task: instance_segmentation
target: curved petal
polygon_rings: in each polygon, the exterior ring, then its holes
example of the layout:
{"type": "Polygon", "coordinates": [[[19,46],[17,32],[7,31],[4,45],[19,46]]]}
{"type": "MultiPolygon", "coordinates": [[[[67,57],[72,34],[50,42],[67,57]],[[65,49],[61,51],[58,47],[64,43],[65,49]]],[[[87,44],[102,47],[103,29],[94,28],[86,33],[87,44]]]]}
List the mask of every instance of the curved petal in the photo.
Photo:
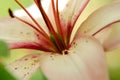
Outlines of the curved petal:
{"type": "Polygon", "coordinates": [[[88,4],[89,0],[76,0],[72,1],[70,0],[66,0],[66,4],[65,1],[59,1],[58,4],[59,2],[58,6],[59,4],[60,16],[61,21],[65,26],[66,24],[66,28],[69,23],[72,25],[70,26],[74,25],[77,19],[82,12],[86,6],[88,4]]]}
{"type": "Polygon", "coordinates": [[[63,55],[57,54],[52,54],[46,55],[46,56],[41,64],[41,69],[46,76],[49,80],[108,80],[108,75],[105,62],[105,56],[103,50],[103,49],[97,40],[88,36],[78,36],[72,43],[70,48],[68,49],[70,50],[63,51],[63,55]]]}
{"type": "Polygon", "coordinates": [[[85,9],[79,17],[76,23],[71,35],[70,42],[72,41],[76,32],[80,26],[88,17],[89,15],[90,17],[90,13],[91,14],[95,11],[101,7],[110,3],[111,2],[113,1],[110,0],[90,0],[90,1],[85,9]]]}
{"type": "Polygon", "coordinates": [[[10,64],[6,67],[12,74],[13,72],[13,76],[14,74],[18,79],[19,80],[29,80],[29,79],[34,72],[40,67],[40,54],[31,54],[33,55],[26,56],[21,59],[17,60],[14,62],[10,64]]]}
{"type": "Polygon", "coordinates": [[[104,6],[101,8],[97,10],[86,19],[82,24],[77,32],[77,34],[82,34],[86,33],[84,34],[94,35],[98,32],[99,34],[99,30],[102,29],[108,25],[109,25],[120,20],[120,14],[119,16],[120,12],[120,9],[119,11],[120,5],[120,1],[116,2],[114,2],[108,5],[104,6]]]}
{"type": "MultiPolygon", "coordinates": [[[[60,14],[60,20],[62,28],[63,33],[67,32],[69,33],[64,34],[65,38],[66,41],[68,37],[68,40],[72,32],[72,28],[73,29],[76,22],[78,18],[81,14],[87,5],[89,1],[90,0],[77,0],[71,1],[73,0],[67,0],[67,3],[65,5],[63,10],[61,10],[59,16],[60,14]]],[[[60,6],[61,9],[62,5],[62,3],[60,6]]]]}
{"type": "MultiPolygon", "coordinates": [[[[114,24],[110,26],[111,28],[111,32],[108,37],[104,42],[103,45],[106,51],[108,51],[116,49],[120,49],[120,23],[115,23],[117,24],[114,24]]],[[[105,34],[104,33],[104,35],[105,35],[105,34]]]]}
{"type": "Polygon", "coordinates": [[[6,19],[1,19],[0,22],[0,39],[2,39],[8,42],[9,43],[11,48],[24,48],[37,49],[44,50],[49,49],[47,50],[52,50],[54,51],[55,49],[52,43],[48,41],[50,40],[48,39],[47,39],[36,30],[32,28],[26,24],[25,24],[22,22],[14,18],[8,18],[6,19]]]}

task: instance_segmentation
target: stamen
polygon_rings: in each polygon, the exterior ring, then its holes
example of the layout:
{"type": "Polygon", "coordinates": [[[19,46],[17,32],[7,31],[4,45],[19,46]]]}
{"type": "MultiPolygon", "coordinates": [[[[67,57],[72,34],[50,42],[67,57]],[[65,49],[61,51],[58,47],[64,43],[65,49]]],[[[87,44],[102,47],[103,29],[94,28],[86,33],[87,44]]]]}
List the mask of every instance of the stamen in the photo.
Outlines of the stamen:
{"type": "Polygon", "coordinates": [[[40,1],[40,0],[34,0],[34,1],[36,4],[39,9],[40,1]]]}
{"type": "Polygon", "coordinates": [[[44,10],[42,6],[41,0],[34,0],[34,1],[36,4],[41,13],[44,20],[46,24],[51,35],[50,34],[50,38],[48,35],[42,28],[39,24],[33,17],[25,8],[18,0],[15,0],[15,1],[27,14],[35,24],[37,26],[35,26],[32,24],[16,16],[12,13],[11,9],[7,10],[9,11],[9,15],[13,18],[15,18],[23,22],[28,25],[34,29],[42,35],[47,39],[49,39],[49,42],[53,44],[55,44],[53,45],[57,47],[55,48],[57,48],[59,52],[63,52],[61,51],[66,48],[66,45],[65,44],[63,35],[61,27],[59,15],[58,4],[58,0],[56,1],[56,5],[54,4],[54,0],[51,0],[52,4],[53,11],[56,25],[57,27],[58,33],[56,33],[51,22],[50,22],[49,18],[44,10]],[[51,36],[53,36],[52,39],[51,41],[51,36]],[[56,35],[59,33],[61,35],[56,35]],[[56,6],[56,10],[55,8],[56,6]]]}
{"type": "Polygon", "coordinates": [[[55,21],[57,28],[58,32],[60,35],[61,40],[64,47],[65,49],[66,47],[65,43],[64,40],[65,42],[63,35],[61,27],[59,14],[58,5],[58,0],[56,0],[56,9],[55,7],[54,0],[51,0],[52,4],[53,13],[55,21]]]}
{"type": "MultiPolygon", "coordinates": [[[[9,15],[13,18],[15,18],[28,25],[29,25],[29,27],[33,28],[33,29],[42,35],[43,35],[43,37],[47,38],[45,39],[49,41],[49,43],[53,45],[54,46],[55,46],[51,41],[50,37],[45,33],[44,34],[44,30],[43,32],[39,27],[41,26],[38,27],[20,18],[14,15],[11,9],[10,8],[8,9],[9,15]]],[[[32,20],[34,20],[33,23],[35,21],[33,17],[31,16],[27,10],[16,0],[14,0],[18,2],[17,3],[25,10],[27,11],[24,11],[28,14],[29,14],[28,17],[30,15],[31,17],[32,18],[33,18],[32,20]]],[[[57,48],[54,50],[58,51],[57,48]]],[[[39,24],[38,23],[38,25],[39,25],[39,24]]]]}
{"type": "Polygon", "coordinates": [[[37,26],[37,28],[38,26],[41,31],[42,33],[43,34],[47,36],[49,36],[47,34],[38,23],[32,16],[24,7],[20,2],[17,1],[19,0],[15,0],[16,3],[25,11],[32,20],[37,26]]]}
{"type": "Polygon", "coordinates": [[[14,17],[23,22],[26,24],[27,24],[34,29],[45,37],[49,39],[49,37],[45,35],[38,29],[33,25],[26,21],[16,16],[14,16],[14,17]]]}
{"type": "Polygon", "coordinates": [[[10,8],[8,9],[9,15],[13,18],[15,18],[23,22],[31,27],[41,34],[45,37],[47,38],[49,38],[45,35],[38,29],[33,25],[26,21],[14,15],[11,9],[10,8]]]}
{"type": "Polygon", "coordinates": [[[14,18],[14,15],[11,9],[9,7],[8,12],[11,18],[14,18]]]}
{"type": "Polygon", "coordinates": [[[52,25],[52,24],[49,19],[42,6],[41,2],[41,0],[39,4],[38,2],[38,6],[41,12],[43,19],[44,19],[47,26],[49,30],[54,37],[58,48],[60,52],[61,51],[63,50],[63,47],[54,29],[52,25]]]}
{"type": "Polygon", "coordinates": [[[94,36],[99,33],[103,30],[109,27],[113,24],[120,22],[120,20],[116,20],[118,21],[115,21],[103,27],[91,35],[94,36]]]}

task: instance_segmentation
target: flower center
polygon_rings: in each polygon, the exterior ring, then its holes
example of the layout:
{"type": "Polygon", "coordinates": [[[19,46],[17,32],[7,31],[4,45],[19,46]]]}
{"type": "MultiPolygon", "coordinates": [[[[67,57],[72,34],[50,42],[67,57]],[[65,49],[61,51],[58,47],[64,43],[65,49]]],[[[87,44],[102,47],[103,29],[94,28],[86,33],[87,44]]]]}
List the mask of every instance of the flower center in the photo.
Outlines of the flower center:
{"type": "MultiPolygon", "coordinates": [[[[69,44],[66,44],[64,39],[63,37],[64,33],[63,35],[60,22],[59,14],[58,5],[58,0],[56,0],[56,4],[54,1],[55,0],[51,0],[52,7],[52,11],[54,16],[55,23],[57,27],[57,31],[55,31],[54,26],[54,24],[53,26],[50,20],[47,15],[42,6],[41,0],[34,0],[35,3],[42,15],[42,17],[44,20],[45,24],[46,24],[49,31],[50,35],[49,35],[43,30],[41,26],[33,17],[25,8],[18,0],[15,0],[15,1],[27,14],[36,25],[37,26],[35,26],[29,22],[22,19],[16,16],[12,13],[11,9],[9,9],[9,13],[11,17],[14,17],[19,20],[23,22],[28,25],[34,29],[42,35],[48,40],[50,41],[48,42],[50,42],[55,46],[57,51],[60,52],[61,52],[69,47],[69,44]]],[[[69,43],[68,41],[67,43],[69,43]]]]}

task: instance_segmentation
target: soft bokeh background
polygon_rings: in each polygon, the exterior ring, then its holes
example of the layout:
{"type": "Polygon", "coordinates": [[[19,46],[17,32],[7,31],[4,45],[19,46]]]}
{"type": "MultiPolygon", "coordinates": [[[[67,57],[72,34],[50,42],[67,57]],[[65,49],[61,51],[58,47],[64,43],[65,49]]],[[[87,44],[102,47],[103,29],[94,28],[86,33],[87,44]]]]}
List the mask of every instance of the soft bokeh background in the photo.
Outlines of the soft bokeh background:
{"type": "MultiPolygon", "coordinates": [[[[120,80],[120,50],[114,50],[116,51],[109,52],[106,54],[106,58],[107,62],[110,75],[110,80],[120,80]]],[[[15,0],[0,0],[0,18],[3,18],[8,16],[8,8],[11,8],[13,10],[21,8],[13,1],[15,0]]],[[[113,0],[91,0],[91,2],[89,6],[89,7],[84,14],[81,19],[82,19],[84,20],[86,15],[88,15],[88,13],[93,11],[95,9],[101,6],[102,5],[107,4],[105,3],[109,2],[113,0]]],[[[25,55],[29,54],[29,51],[23,50],[12,50],[11,53],[10,57],[4,59],[6,63],[9,63],[25,55]],[[26,53],[28,54],[25,54],[26,53]]],[[[37,71],[31,79],[32,80],[45,80],[45,79],[41,73],[39,72],[41,71],[37,71]]],[[[33,0],[20,0],[18,1],[22,2],[22,5],[23,3],[25,7],[30,6],[31,3],[32,5],[33,0]]]]}
{"type": "MultiPolygon", "coordinates": [[[[0,0],[0,17],[8,16],[8,8],[11,8],[13,10],[21,8],[16,4],[14,0],[0,0]]],[[[18,0],[21,2],[26,6],[28,6],[34,1],[32,0],[18,0]]]]}

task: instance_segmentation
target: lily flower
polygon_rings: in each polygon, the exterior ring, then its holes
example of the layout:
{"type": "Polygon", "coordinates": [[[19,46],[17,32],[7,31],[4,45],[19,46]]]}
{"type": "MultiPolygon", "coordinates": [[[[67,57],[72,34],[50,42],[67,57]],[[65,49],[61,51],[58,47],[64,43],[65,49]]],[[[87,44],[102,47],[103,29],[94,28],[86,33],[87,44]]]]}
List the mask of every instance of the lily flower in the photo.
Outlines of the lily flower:
{"type": "Polygon", "coordinates": [[[90,0],[34,0],[35,3],[37,7],[41,14],[41,17],[37,20],[28,12],[18,0],[15,0],[17,4],[19,4],[29,17],[20,18],[14,15],[10,9],[9,10],[10,16],[13,18],[2,19],[0,22],[0,39],[2,39],[6,41],[9,45],[10,49],[22,49],[20,48],[28,49],[32,49],[42,51],[41,54],[36,53],[28,55],[20,59],[19,59],[12,63],[7,66],[8,69],[21,80],[28,80],[33,73],[38,69],[40,69],[47,78],[47,79],[52,80],[109,80],[108,72],[107,69],[105,56],[105,52],[115,49],[119,48],[120,40],[120,36],[116,35],[120,33],[115,33],[114,37],[112,34],[112,29],[113,29],[112,25],[117,24],[120,20],[120,1],[118,0],[100,8],[92,13],[84,22],[79,25],[78,24],[78,29],[76,31],[76,23],[81,16],[82,11],[83,12],[90,0]],[[44,9],[42,2],[44,2],[45,1],[49,1],[49,5],[48,10],[44,9]]]}

